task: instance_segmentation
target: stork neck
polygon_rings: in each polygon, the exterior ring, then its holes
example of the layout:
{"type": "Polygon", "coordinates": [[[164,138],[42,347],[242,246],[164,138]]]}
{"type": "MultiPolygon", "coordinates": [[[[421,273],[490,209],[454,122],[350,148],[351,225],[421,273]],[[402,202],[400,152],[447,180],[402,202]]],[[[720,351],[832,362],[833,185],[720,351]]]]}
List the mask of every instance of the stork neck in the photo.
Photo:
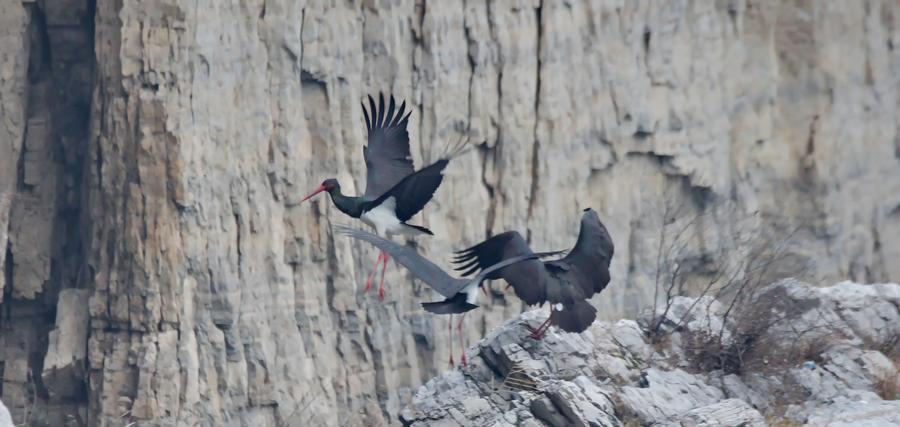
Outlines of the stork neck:
{"type": "Polygon", "coordinates": [[[362,214],[362,200],[358,197],[346,196],[341,193],[339,188],[329,192],[333,203],[340,211],[352,217],[357,218],[362,214]]]}

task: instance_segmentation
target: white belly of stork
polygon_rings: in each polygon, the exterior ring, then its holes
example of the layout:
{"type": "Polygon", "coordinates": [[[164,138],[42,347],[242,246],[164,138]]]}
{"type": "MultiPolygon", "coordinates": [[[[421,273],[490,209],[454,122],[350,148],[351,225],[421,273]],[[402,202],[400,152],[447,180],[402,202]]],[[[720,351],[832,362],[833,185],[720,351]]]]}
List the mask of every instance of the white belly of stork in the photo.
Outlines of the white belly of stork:
{"type": "Polygon", "coordinates": [[[387,237],[394,235],[417,235],[422,233],[414,228],[405,225],[396,217],[396,201],[394,197],[389,197],[381,204],[361,215],[360,219],[369,226],[373,227],[378,235],[387,237]]]}
{"type": "Polygon", "coordinates": [[[462,292],[466,293],[466,302],[470,304],[477,305],[477,301],[479,286],[478,282],[473,281],[465,288],[464,288],[462,292]]]}

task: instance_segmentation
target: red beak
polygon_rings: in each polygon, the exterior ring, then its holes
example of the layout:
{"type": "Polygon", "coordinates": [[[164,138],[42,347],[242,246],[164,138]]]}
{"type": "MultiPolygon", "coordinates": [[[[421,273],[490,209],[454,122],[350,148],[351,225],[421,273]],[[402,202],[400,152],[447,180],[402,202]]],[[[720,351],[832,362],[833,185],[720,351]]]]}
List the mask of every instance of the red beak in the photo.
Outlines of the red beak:
{"type": "Polygon", "coordinates": [[[311,193],[302,199],[300,202],[301,203],[309,199],[317,194],[322,192],[326,190],[326,187],[323,185],[321,185],[317,188],[311,193]]]}

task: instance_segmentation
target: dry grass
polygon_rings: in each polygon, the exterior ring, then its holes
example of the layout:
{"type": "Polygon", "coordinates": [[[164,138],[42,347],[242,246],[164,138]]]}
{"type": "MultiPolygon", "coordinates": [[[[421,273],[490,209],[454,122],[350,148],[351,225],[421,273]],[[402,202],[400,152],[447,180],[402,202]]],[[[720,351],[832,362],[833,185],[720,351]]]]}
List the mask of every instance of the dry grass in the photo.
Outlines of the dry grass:
{"type": "Polygon", "coordinates": [[[623,427],[643,427],[643,424],[638,416],[627,408],[621,398],[618,394],[613,394],[610,396],[614,409],[614,414],[620,421],[623,427]]]}
{"type": "Polygon", "coordinates": [[[900,336],[894,336],[888,340],[880,346],[877,350],[881,352],[891,360],[896,367],[900,367],[900,336]]]}
{"type": "Polygon", "coordinates": [[[790,418],[786,418],[772,414],[769,414],[765,416],[766,423],[771,427],[799,427],[804,425],[790,418]]]}
{"type": "Polygon", "coordinates": [[[812,361],[819,365],[824,363],[823,355],[838,338],[832,334],[829,335],[820,339],[801,340],[797,347],[794,350],[795,355],[793,359],[801,361],[812,361]]]}
{"type": "Polygon", "coordinates": [[[875,381],[873,385],[877,394],[885,400],[900,400],[900,371],[896,369],[887,373],[875,381]]]}

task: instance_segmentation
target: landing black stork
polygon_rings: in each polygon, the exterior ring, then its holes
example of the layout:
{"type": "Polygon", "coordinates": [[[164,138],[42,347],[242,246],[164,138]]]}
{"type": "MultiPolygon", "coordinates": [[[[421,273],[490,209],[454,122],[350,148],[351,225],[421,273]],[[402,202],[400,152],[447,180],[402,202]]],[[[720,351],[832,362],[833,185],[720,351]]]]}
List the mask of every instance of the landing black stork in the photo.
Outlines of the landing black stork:
{"type": "MultiPolygon", "coordinates": [[[[450,331],[452,343],[452,315],[467,312],[477,307],[478,287],[490,274],[502,268],[524,261],[535,258],[541,255],[531,253],[508,257],[484,269],[472,278],[454,278],[442,269],[418,253],[413,247],[403,246],[365,231],[342,226],[336,224],[333,229],[338,233],[371,243],[394,258],[396,262],[405,267],[415,277],[426,284],[446,298],[442,301],[422,303],[423,308],[429,312],[437,314],[451,314],[450,331]]],[[[461,363],[466,365],[465,352],[463,349],[461,363]]],[[[460,344],[464,347],[463,337],[460,331],[460,344]]],[[[456,328],[462,330],[462,318],[456,328]]],[[[452,349],[451,345],[450,365],[453,365],[452,349]]]]}
{"type": "MultiPolygon", "coordinates": [[[[541,339],[549,326],[553,324],[565,331],[579,333],[584,331],[596,319],[596,309],[585,300],[602,291],[610,281],[609,265],[614,252],[614,247],[607,230],[593,209],[584,209],[576,244],[565,257],[556,260],[544,261],[534,258],[488,272],[485,277],[489,280],[503,279],[514,288],[515,294],[528,305],[551,303],[551,313],[548,319],[536,329],[529,327],[534,339],[541,339]]],[[[518,232],[510,231],[492,237],[468,249],[456,252],[457,256],[453,262],[459,266],[455,269],[467,276],[479,271],[483,273],[507,259],[533,254],[529,246],[518,232]]]]}
{"type": "MultiPolygon", "coordinates": [[[[301,203],[322,192],[328,192],[334,205],[342,212],[371,226],[380,236],[401,235],[414,236],[433,233],[427,228],[406,223],[410,218],[420,211],[432,198],[443,179],[442,173],[451,158],[460,153],[461,145],[448,152],[440,159],[425,168],[415,171],[409,148],[409,136],[407,130],[408,118],[412,111],[405,114],[405,100],[397,109],[392,95],[386,112],[384,95],[380,93],[377,109],[374,99],[369,95],[369,111],[362,105],[368,133],[367,145],[363,150],[367,171],[367,186],[363,196],[355,197],[342,194],[340,184],[335,178],[327,179],[311,193],[302,199],[301,203]]],[[[389,257],[384,251],[380,251],[375,267],[367,278],[365,292],[371,288],[374,275],[382,261],[381,282],[379,288],[379,298],[384,299],[384,275],[389,257]]]]}

